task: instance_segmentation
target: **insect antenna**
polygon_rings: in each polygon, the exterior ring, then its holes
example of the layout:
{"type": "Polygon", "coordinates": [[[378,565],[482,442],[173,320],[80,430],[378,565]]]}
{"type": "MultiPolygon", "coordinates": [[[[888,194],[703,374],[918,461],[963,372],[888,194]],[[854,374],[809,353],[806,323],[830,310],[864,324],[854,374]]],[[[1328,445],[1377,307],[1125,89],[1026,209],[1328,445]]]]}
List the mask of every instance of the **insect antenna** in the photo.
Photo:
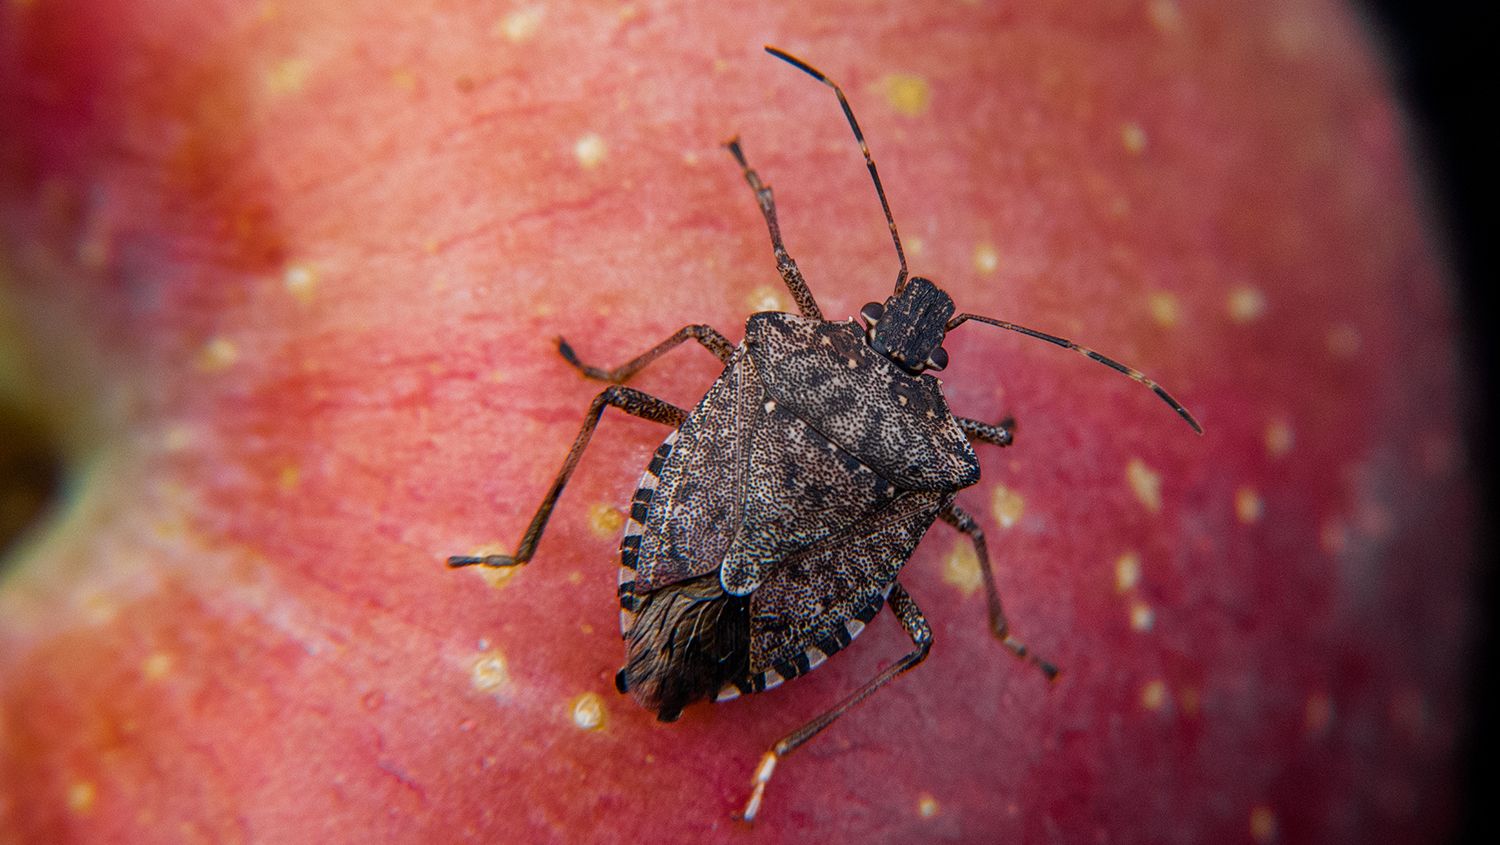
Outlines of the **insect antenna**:
{"type": "Polygon", "coordinates": [[[798,68],[833,89],[862,151],[886,217],[900,265],[895,292],[900,293],[908,277],[908,269],[898,231],[875,164],[865,139],[846,96],[840,87],[820,71],[803,61],[775,47],[767,45],[764,49],[770,54],[798,68]]]}
{"type": "Polygon", "coordinates": [[[1105,365],[1147,387],[1176,411],[1178,415],[1190,425],[1195,432],[1201,435],[1203,431],[1202,427],[1190,413],[1160,385],[1139,371],[1067,339],[1045,333],[1006,321],[969,313],[962,313],[949,320],[945,331],[950,331],[966,321],[973,320],[1033,337],[1076,352],[1092,360],[1105,365]]]}

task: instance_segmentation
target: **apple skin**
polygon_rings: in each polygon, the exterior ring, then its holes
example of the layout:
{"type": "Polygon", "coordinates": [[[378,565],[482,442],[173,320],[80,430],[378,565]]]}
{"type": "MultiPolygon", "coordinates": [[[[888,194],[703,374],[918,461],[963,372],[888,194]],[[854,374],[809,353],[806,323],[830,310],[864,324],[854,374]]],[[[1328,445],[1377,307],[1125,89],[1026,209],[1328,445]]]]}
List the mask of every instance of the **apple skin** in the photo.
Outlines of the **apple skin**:
{"type": "MultiPolygon", "coordinates": [[[[552,3],[543,5],[33,0],[0,9],[0,300],[18,399],[55,427],[71,466],[69,498],[7,566],[0,588],[0,841],[1109,841],[1442,841],[1455,817],[1454,759],[1464,735],[1475,504],[1460,428],[1464,393],[1448,274],[1416,178],[1415,153],[1381,58],[1355,12],[1341,4],[847,4],[552,3]],[[979,447],[985,478],[957,500],[981,519],[1015,631],[1064,670],[1051,687],[992,640],[963,539],[938,524],[901,577],[935,626],[932,656],[781,764],[753,829],[733,820],[761,751],[910,648],[888,617],[819,671],[773,692],[690,709],[669,726],[616,693],[615,557],[621,511],[663,429],[607,413],[530,566],[505,576],[444,568],[444,556],[512,548],[597,390],[556,356],[553,337],[566,335],[586,361],[614,366],[689,323],[711,323],[736,341],[751,310],[788,307],[751,194],[720,143],[734,133],[777,195],[786,242],[830,319],[887,294],[897,267],[868,177],[830,90],[759,51],[768,42],[801,55],[845,85],[875,154],[915,272],[936,280],[966,309],[1071,337],[1151,373],[1203,421],[1201,439],[1141,387],[1059,349],[973,323],[952,334],[944,390],[957,414],[1020,421],[1014,448],[979,447]]],[[[718,368],[700,349],[680,349],[632,383],[683,406],[702,396],[718,368]]]]}

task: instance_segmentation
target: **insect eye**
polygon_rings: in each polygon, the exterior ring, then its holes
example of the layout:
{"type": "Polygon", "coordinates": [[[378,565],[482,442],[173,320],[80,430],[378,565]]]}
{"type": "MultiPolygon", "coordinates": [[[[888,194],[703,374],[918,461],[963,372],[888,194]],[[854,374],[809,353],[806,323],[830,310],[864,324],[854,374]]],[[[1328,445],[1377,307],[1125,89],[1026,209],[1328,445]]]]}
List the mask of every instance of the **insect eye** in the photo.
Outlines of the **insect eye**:
{"type": "Polygon", "coordinates": [[[867,326],[872,326],[879,321],[883,314],[883,305],[877,302],[870,302],[863,306],[860,311],[861,318],[866,322],[867,326]]]}
{"type": "Polygon", "coordinates": [[[932,351],[926,362],[927,368],[936,371],[940,371],[946,368],[949,362],[949,358],[947,352],[941,346],[932,351]]]}

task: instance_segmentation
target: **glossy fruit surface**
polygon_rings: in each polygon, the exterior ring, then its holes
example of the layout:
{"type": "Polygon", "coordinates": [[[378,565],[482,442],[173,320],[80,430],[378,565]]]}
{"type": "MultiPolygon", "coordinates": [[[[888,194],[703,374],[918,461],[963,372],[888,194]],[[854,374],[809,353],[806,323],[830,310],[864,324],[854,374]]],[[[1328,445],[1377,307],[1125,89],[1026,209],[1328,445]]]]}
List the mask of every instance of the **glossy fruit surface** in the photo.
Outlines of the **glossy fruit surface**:
{"type": "MultiPolygon", "coordinates": [[[[508,577],[445,570],[444,556],[512,548],[595,394],[553,351],[564,334],[586,361],[614,366],[689,323],[709,322],[737,341],[749,311],[788,307],[751,194],[719,144],[733,134],[777,194],[786,240],[827,315],[840,320],[889,292],[897,268],[868,176],[831,92],[760,51],[771,42],[815,63],[847,88],[876,157],[915,272],[936,280],[966,309],[1074,338],[1158,378],[1203,421],[1201,439],[1141,387],[1065,351],[971,322],[949,337],[945,390],[956,413],[1020,421],[1014,448],[979,447],[985,479],[958,500],[982,519],[1015,630],[1065,672],[1052,688],[989,638],[973,557],[944,525],[934,527],[902,579],[936,626],[932,658],[782,764],[754,833],[771,841],[1345,841],[1441,839],[1453,814],[1451,764],[1461,732],[1472,520],[1448,282],[1423,210],[1410,140],[1379,59],[1352,11],[1336,3],[851,4],[550,3],[546,5],[32,0],[0,10],[0,300],[8,391],[55,430],[71,461],[70,494],[51,524],[8,562],[0,586],[0,841],[672,841],[752,835],[730,819],[767,744],[832,703],[909,647],[890,618],[807,679],[659,725],[611,687],[620,659],[613,580],[622,509],[663,430],[635,419],[606,417],[531,566],[508,577]]],[[[681,405],[697,401],[718,369],[702,350],[683,348],[632,382],[681,405]]]]}

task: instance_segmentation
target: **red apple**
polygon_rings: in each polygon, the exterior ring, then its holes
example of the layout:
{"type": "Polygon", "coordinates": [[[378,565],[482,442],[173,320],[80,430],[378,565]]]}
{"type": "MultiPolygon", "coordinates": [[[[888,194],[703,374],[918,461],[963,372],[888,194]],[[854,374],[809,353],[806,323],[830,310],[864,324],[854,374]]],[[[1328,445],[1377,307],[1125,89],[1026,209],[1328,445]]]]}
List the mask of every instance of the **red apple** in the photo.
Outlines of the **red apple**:
{"type": "MultiPolygon", "coordinates": [[[[949,4],[875,9],[866,4],[521,4],[24,0],[0,10],[0,256],[9,384],[66,448],[68,499],[10,562],[0,590],[0,841],[696,841],[711,836],[830,842],[1436,840],[1454,820],[1453,761],[1462,720],[1473,505],[1460,434],[1451,287],[1425,215],[1406,123],[1358,16],[1343,4],[949,4]],[[737,341],[749,311],[789,307],[752,196],[720,143],[734,133],[777,194],[786,241],[828,316],[840,320],[890,292],[896,261],[860,155],[830,90],[759,51],[766,41],[805,57],[845,85],[876,156],[914,271],[941,283],[962,308],[1071,337],[1147,371],[1186,403],[1207,429],[1201,439],[1139,385],[1057,348],[971,322],[948,338],[947,397],[958,414],[1020,421],[1014,448],[979,447],[985,478],[958,501],[981,518],[1016,632],[1064,669],[1052,686],[992,640],[966,541],[938,524],[902,576],[936,629],[932,657],[783,762],[754,831],[733,820],[761,751],[910,648],[890,618],[808,678],[661,725],[611,686],[620,658],[613,583],[621,511],[663,429],[608,413],[530,566],[507,575],[445,569],[444,556],[512,548],[597,391],[554,352],[561,334],[591,363],[620,363],[688,323],[711,323],[737,341]]],[[[678,404],[692,405],[716,375],[711,356],[689,347],[655,364],[632,383],[678,404]]]]}

